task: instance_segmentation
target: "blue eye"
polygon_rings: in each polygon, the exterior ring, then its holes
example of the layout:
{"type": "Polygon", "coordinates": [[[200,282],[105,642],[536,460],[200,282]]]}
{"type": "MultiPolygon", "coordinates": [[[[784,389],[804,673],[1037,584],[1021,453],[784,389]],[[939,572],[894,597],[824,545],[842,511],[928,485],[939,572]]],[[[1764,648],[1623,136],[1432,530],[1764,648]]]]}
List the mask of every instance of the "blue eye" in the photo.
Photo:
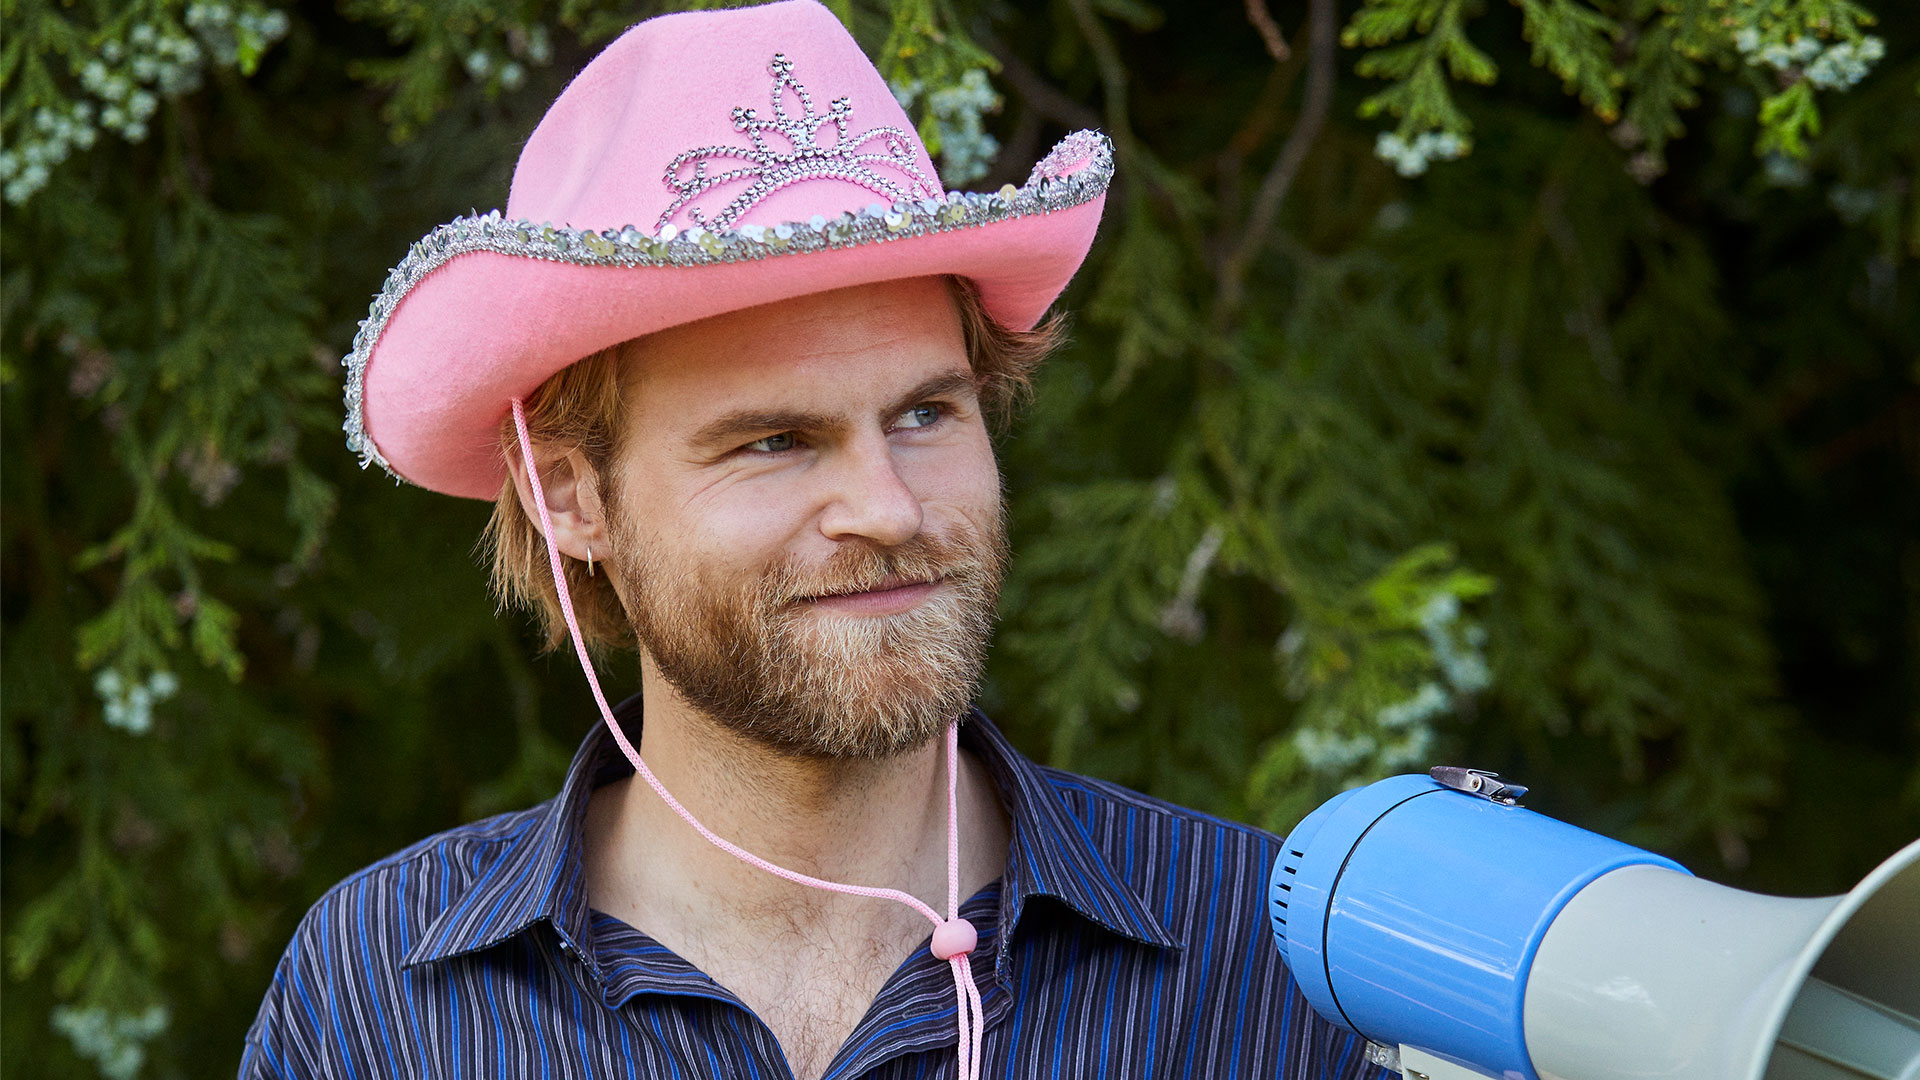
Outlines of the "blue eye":
{"type": "Polygon", "coordinates": [[[917,428],[930,426],[940,420],[942,415],[942,407],[931,403],[914,406],[902,414],[895,428],[917,428]]]}
{"type": "Polygon", "coordinates": [[[769,453],[777,453],[792,449],[797,445],[797,438],[793,432],[783,432],[748,443],[742,448],[751,451],[769,453]]]}

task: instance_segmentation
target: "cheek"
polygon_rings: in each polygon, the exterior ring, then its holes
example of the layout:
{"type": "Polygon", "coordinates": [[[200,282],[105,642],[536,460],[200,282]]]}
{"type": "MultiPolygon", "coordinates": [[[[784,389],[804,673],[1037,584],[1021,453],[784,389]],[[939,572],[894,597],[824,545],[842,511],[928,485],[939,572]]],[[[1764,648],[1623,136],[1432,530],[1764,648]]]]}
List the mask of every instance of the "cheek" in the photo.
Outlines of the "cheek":
{"type": "Polygon", "coordinates": [[[810,516],[811,504],[800,492],[775,485],[737,485],[701,501],[682,524],[684,542],[696,544],[715,561],[735,565],[763,565],[771,553],[781,552],[810,516]]]}
{"type": "Polygon", "coordinates": [[[696,488],[663,477],[645,491],[635,491],[632,498],[650,500],[646,505],[635,504],[633,539],[667,558],[683,572],[696,573],[709,582],[730,579],[740,573],[755,572],[783,558],[797,530],[808,520],[809,507],[797,486],[727,482],[696,488]]]}
{"type": "Polygon", "coordinates": [[[990,440],[984,429],[970,432],[952,444],[927,449],[924,453],[903,455],[900,464],[901,476],[929,510],[948,509],[960,513],[976,524],[982,524],[996,515],[1001,497],[1000,479],[990,440]]]}

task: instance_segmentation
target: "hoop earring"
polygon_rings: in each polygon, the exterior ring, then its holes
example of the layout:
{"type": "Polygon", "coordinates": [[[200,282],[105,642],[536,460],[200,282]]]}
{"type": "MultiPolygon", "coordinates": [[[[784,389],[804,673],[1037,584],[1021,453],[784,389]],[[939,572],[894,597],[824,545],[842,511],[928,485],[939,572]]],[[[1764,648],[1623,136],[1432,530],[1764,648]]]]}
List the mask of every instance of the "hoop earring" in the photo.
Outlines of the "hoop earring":
{"type": "Polygon", "coordinates": [[[595,562],[592,551],[591,546],[587,545],[587,567],[590,579],[595,575],[595,562]]]}

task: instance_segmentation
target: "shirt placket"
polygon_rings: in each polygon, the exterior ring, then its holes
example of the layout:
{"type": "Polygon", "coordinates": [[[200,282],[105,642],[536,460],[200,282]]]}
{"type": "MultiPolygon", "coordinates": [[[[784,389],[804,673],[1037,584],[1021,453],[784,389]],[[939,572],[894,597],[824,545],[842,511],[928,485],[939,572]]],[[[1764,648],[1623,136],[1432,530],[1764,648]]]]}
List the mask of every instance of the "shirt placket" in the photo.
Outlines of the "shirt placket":
{"type": "MultiPolygon", "coordinates": [[[[955,980],[949,963],[935,959],[923,946],[889,978],[824,1075],[822,1080],[883,1080],[898,1072],[905,1076],[905,1062],[927,1055],[951,1059],[932,1073],[945,1076],[957,1049],[955,980]]],[[[979,942],[971,956],[972,969],[981,993],[985,1019],[985,1040],[990,1043],[995,1026],[1007,1013],[1011,997],[996,971],[1000,937],[998,881],[962,903],[961,912],[979,931],[979,942]]]]}

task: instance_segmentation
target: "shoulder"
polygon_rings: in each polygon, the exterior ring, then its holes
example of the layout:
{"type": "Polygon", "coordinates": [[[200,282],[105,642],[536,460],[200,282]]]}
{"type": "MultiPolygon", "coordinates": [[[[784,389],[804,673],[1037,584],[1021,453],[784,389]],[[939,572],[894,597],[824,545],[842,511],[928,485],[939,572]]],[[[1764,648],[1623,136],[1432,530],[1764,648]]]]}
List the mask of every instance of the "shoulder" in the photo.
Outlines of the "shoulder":
{"type": "Polygon", "coordinates": [[[1162,863],[1185,868],[1198,862],[1232,879],[1232,885],[1244,886],[1257,876],[1262,887],[1280,850],[1281,838],[1263,829],[1184,807],[1102,780],[1045,766],[1036,770],[1105,857],[1118,862],[1124,873],[1127,864],[1162,863]]]}
{"type": "Polygon", "coordinates": [[[1314,1013],[1291,976],[1274,941],[1267,908],[1270,875],[1283,840],[1271,832],[1147,796],[1114,783],[1050,768],[1035,769],[1106,865],[1106,873],[1125,883],[1178,944],[1167,987],[1190,1020],[1192,1052],[1222,1062],[1220,1075],[1279,1075],[1292,1080],[1357,1080],[1385,1075],[1365,1060],[1363,1041],[1314,1013]]]}
{"type": "Polygon", "coordinates": [[[368,892],[397,892],[420,897],[436,888],[447,888],[450,895],[456,885],[467,884],[487,874],[502,854],[539,825],[552,801],[528,809],[497,815],[437,833],[376,861],[340,880],[317,900],[313,910],[320,910],[368,892]]]}
{"type": "Polygon", "coordinates": [[[1116,783],[1047,766],[1036,765],[1035,769],[1062,798],[1083,802],[1088,810],[1096,813],[1131,812],[1150,814],[1169,821],[1185,823],[1199,829],[1221,830],[1270,845],[1277,853],[1279,840],[1276,835],[1258,827],[1205,813],[1138,792],[1116,783]]]}
{"type": "Polygon", "coordinates": [[[341,1012],[363,999],[396,1000],[409,954],[444,912],[490,872],[537,825],[546,804],[532,809],[496,816],[435,834],[356,871],[326,890],[305,913],[281,956],[246,1041],[241,1073],[244,1078],[328,1075],[329,1046],[342,1032],[341,1012]]]}
{"type": "Polygon", "coordinates": [[[1280,839],[1267,831],[1164,801],[1107,781],[1045,767],[1035,770],[1103,865],[1102,873],[1136,895],[1172,939],[1183,942],[1188,963],[1212,964],[1223,955],[1246,957],[1261,967],[1279,955],[1270,938],[1265,899],[1272,867],[1280,849],[1280,839]]]}
{"type": "Polygon", "coordinates": [[[435,834],[373,863],[343,878],[318,898],[297,927],[289,952],[298,947],[344,958],[356,952],[355,942],[381,940],[409,948],[420,932],[498,864],[539,823],[547,803],[530,809],[496,816],[435,834]]]}

